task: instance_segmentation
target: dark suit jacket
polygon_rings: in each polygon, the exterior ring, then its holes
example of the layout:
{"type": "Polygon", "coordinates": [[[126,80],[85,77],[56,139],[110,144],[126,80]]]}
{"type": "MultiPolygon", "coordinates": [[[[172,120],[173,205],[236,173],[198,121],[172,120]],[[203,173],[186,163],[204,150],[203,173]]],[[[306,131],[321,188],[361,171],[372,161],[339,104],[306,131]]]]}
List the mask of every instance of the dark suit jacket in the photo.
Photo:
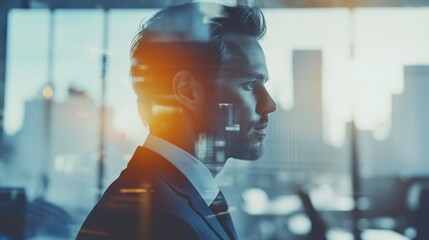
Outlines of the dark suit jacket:
{"type": "Polygon", "coordinates": [[[144,147],[138,147],[127,167],[115,181],[108,188],[101,199],[88,216],[78,234],[77,239],[184,239],[188,240],[199,239],[209,240],[214,239],[230,239],[201,196],[185,176],[173,165],[167,160],[158,154],[144,147]]]}

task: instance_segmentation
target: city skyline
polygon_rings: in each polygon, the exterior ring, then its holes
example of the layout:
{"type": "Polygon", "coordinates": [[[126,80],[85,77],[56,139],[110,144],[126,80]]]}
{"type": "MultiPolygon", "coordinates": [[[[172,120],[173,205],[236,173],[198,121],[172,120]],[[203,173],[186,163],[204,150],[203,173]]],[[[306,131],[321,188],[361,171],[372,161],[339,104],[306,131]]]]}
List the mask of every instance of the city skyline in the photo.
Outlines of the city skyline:
{"type": "MultiPolygon", "coordinates": [[[[270,73],[269,89],[281,108],[290,111],[293,107],[293,92],[291,55],[293,50],[321,50],[323,54],[323,96],[322,103],[324,107],[323,120],[324,140],[328,143],[339,147],[344,141],[345,133],[345,122],[350,120],[354,114],[359,129],[371,130],[379,140],[385,139],[389,133],[383,130],[390,120],[392,100],[392,95],[401,94],[403,89],[403,65],[429,64],[429,32],[422,31],[420,26],[429,21],[429,8],[413,8],[401,9],[389,8],[371,9],[359,8],[353,11],[340,9],[264,9],[268,25],[268,33],[261,43],[267,55],[267,63],[270,73]],[[381,18],[385,20],[381,22],[372,20],[381,18]]],[[[17,131],[22,123],[23,105],[39,89],[46,83],[48,30],[49,10],[11,10],[9,17],[9,24],[5,119],[5,132],[10,135],[17,131]]],[[[55,101],[65,99],[67,86],[74,85],[88,92],[98,102],[100,96],[102,24],[103,10],[87,10],[77,11],[57,10],[55,13],[54,70],[55,101]],[[79,38],[79,49],[76,45],[75,38],[79,38]]],[[[157,9],[149,10],[113,10],[109,12],[109,35],[107,97],[107,104],[117,112],[114,124],[117,129],[125,132],[139,142],[143,141],[147,131],[140,122],[136,109],[135,98],[128,75],[129,62],[128,53],[130,42],[141,20],[152,15],[157,9]]]]}

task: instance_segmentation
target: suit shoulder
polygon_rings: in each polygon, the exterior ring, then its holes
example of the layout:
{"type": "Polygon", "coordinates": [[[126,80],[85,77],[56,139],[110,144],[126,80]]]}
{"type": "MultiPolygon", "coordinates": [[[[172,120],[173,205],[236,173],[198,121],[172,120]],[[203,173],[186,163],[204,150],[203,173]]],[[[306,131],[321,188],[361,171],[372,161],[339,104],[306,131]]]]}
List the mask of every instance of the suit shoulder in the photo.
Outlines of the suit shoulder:
{"type": "MultiPolygon", "coordinates": [[[[174,229],[179,230],[173,226],[182,226],[183,230],[189,229],[187,234],[192,234],[192,229],[187,221],[182,217],[190,210],[186,197],[179,195],[160,177],[152,173],[144,172],[138,177],[130,175],[124,171],[119,178],[110,185],[103,196],[93,209],[82,226],[79,236],[83,236],[86,232],[100,234],[104,233],[108,236],[121,236],[122,239],[129,239],[122,237],[128,234],[135,236],[140,228],[141,224],[156,223],[152,226],[148,226],[147,232],[151,229],[158,234],[167,234],[162,231],[158,233],[157,226],[167,225],[174,229]]],[[[81,240],[86,238],[77,238],[81,240]]],[[[188,238],[191,239],[199,239],[197,238],[188,238]]]]}

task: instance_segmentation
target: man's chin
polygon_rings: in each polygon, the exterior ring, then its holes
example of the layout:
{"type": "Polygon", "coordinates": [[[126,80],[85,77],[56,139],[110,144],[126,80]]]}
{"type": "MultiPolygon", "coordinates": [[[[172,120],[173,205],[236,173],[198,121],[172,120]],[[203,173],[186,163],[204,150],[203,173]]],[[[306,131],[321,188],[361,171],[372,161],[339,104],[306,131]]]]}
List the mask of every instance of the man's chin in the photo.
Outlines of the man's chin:
{"type": "Polygon", "coordinates": [[[243,149],[244,148],[239,148],[232,150],[234,151],[232,155],[233,158],[243,160],[250,161],[254,161],[259,159],[263,156],[264,152],[264,146],[261,141],[260,143],[253,145],[243,149]]]}

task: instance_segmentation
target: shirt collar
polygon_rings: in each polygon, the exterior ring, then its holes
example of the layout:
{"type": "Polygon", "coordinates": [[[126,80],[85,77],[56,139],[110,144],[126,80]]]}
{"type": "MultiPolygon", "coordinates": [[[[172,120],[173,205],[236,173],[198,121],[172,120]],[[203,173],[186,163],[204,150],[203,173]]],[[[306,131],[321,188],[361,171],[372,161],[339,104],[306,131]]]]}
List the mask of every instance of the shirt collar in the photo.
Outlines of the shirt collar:
{"type": "Polygon", "coordinates": [[[161,138],[154,135],[148,135],[148,136],[143,146],[157,153],[166,159],[182,172],[185,176],[192,184],[196,189],[202,197],[208,206],[213,202],[219,192],[219,188],[217,183],[209,170],[203,163],[187,152],[173,144],[161,138]]]}

